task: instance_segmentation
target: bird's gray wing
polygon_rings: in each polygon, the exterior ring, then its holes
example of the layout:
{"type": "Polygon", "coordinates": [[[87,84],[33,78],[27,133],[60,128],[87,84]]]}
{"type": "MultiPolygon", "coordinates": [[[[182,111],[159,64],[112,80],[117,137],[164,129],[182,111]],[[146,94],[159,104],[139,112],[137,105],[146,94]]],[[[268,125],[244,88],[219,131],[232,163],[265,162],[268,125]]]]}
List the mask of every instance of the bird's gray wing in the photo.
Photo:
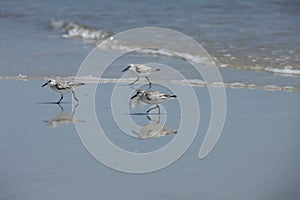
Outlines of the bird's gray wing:
{"type": "Polygon", "coordinates": [[[60,82],[60,83],[56,85],[57,89],[72,89],[72,88],[68,82],[60,82]]]}
{"type": "Polygon", "coordinates": [[[136,71],[139,73],[146,72],[144,71],[148,72],[146,71],[151,71],[151,67],[144,65],[140,65],[136,67],[136,71]]]}

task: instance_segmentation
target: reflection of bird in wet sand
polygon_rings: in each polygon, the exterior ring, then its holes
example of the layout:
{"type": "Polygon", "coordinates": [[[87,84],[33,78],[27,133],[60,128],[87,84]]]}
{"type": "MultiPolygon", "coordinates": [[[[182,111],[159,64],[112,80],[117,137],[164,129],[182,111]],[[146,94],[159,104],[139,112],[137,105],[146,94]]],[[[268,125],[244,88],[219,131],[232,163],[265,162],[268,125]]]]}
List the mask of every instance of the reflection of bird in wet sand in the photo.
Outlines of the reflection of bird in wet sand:
{"type": "Polygon", "coordinates": [[[132,130],[133,133],[137,135],[140,139],[148,139],[161,137],[166,136],[172,134],[176,134],[177,132],[177,131],[168,127],[164,124],[161,124],[159,119],[158,121],[152,122],[143,126],[139,132],[132,130]]]}
{"type": "Polygon", "coordinates": [[[72,123],[83,122],[85,121],[81,120],[76,120],[74,117],[78,104],[75,106],[73,112],[71,113],[64,112],[64,111],[63,107],[59,104],[58,105],[61,110],[60,114],[55,117],[49,121],[45,121],[47,124],[53,128],[57,127],[57,125],[64,125],[72,123]]]}
{"type": "Polygon", "coordinates": [[[160,109],[159,104],[163,103],[168,100],[173,99],[177,97],[176,95],[165,94],[158,92],[160,91],[148,90],[137,90],[136,94],[131,97],[131,100],[135,98],[140,98],[141,101],[147,104],[152,105],[156,105],[156,106],[151,108],[147,110],[147,114],[148,113],[152,110],[156,108],[159,110],[159,114],[160,113],[160,109]]]}
{"type": "Polygon", "coordinates": [[[74,98],[78,103],[78,100],[75,95],[74,89],[79,86],[84,85],[84,83],[77,83],[65,81],[60,81],[52,79],[49,79],[46,83],[41,86],[43,87],[49,84],[50,88],[57,92],[59,92],[61,95],[61,97],[57,103],[58,104],[60,103],[63,98],[63,93],[72,92],[74,98]]]}
{"type": "Polygon", "coordinates": [[[121,72],[130,71],[134,72],[137,76],[137,80],[136,80],[133,82],[129,84],[132,85],[139,80],[140,77],[146,77],[147,81],[149,82],[149,86],[151,86],[152,83],[151,82],[148,77],[148,75],[149,75],[153,72],[161,70],[158,68],[154,68],[146,65],[140,64],[129,64],[127,68],[126,68],[121,72]]]}

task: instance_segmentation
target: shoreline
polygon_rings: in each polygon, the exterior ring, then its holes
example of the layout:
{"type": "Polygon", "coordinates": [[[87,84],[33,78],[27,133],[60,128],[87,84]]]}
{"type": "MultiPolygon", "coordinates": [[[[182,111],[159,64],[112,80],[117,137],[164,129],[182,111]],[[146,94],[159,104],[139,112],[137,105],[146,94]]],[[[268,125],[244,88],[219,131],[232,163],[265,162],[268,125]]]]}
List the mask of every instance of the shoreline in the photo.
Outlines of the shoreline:
{"type": "MultiPolygon", "coordinates": [[[[270,85],[247,84],[242,83],[238,82],[227,83],[221,82],[215,82],[207,83],[201,80],[190,79],[182,80],[167,80],[169,81],[161,80],[156,80],[154,79],[156,83],[161,84],[167,84],[182,85],[186,86],[190,85],[192,87],[214,87],[218,88],[221,87],[233,89],[256,89],[268,91],[276,91],[291,92],[295,92],[300,91],[300,86],[298,87],[292,86],[288,86],[270,85]]],[[[130,83],[137,78],[118,78],[120,79],[112,78],[100,78],[88,76],[86,77],[77,77],[73,76],[65,77],[56,76],[42,77],[28,77],[24,75],[19,76],[0,76],[0,81],[10,80],[11,81],[28,81],[47,80],[48,78],[52,78],[60,80],[71,81],[75,80],[79,82],[89,83],[93,84],[112,83],[130,83]]],[[[147,84],[147,81],[142,83],[147,84]]]]}

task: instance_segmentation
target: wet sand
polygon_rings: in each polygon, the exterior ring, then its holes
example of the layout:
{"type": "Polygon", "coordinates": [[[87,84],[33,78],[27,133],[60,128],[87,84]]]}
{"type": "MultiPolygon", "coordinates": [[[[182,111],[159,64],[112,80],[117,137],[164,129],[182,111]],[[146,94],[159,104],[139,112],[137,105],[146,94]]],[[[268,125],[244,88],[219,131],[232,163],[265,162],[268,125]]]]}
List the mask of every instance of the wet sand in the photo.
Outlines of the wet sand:
{"type": "MultiPolygon", "coordinates": [[[[55,118],[62,113],[61,107],[50,102],[59,100],[59,95],[48,88],[41,88],[43,81],[37,80],[30,81],[0,80],[1,99],[0,110],[0,199],[52,199],[136,199],[214,199],[295,199],[300,196],[299,188],[300,182],[300,159],[298,153],[300,148],[299,119],[300,92],[267,91],[256,89],[226,89],[228,102],[226,122],[221,137],[213,150],[205,159],[199,160],[198,153],[210,118],[209,97],[206,88],[194,88],[200,101],[201,115],[200,128],[195,140],[187,152],[178,160],[170,166],[156,172],[144,174],[129,174],[116,171],[105,166],[93,158],[87,151],[80,141],[73,123],[72,114],[71,94],[66,95],[63,103],[64,121],[55,122],[55,118]]],[[[113,83],[101,84],[101,88],[104,92],[96,92],[96,98],[99,105],[97,112],[106,129],[111,129],[111,138],[116,144],[133,151],[143,151],[142,146],[147,150],[152,150],[169,142],[175,136],[171,135],[160,138],[145,140],[136,139],[132,142],[124,137],[109,115],[102,115],[103,111],[109,113],[111,109],[105,102],[101,102],[103,93],[111,91],[113,83]]],[[[178,115],[174,115],[167,124],[176,130],[178,115]]],[[[134,116],[142,124],[148,120],[144,116],[134,116]]],[[[176,102],[166,104],[167,108],[176,110],[176,102]]],[[[77,123],[84,123],[85,119],[78,119],[77,123]]]]}

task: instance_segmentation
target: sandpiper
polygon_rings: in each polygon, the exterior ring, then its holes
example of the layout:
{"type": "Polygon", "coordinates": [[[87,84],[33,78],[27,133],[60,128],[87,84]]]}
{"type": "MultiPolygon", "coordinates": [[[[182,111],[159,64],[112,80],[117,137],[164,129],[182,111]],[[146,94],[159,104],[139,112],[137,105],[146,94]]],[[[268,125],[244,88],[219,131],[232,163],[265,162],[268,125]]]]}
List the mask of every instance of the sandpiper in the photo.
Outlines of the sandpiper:
{"type": "Polygon", "coordinates": [[[65,81],[60,81],[52,79],[49,79],[46,83],[41,86],[43,87],[49,84],[50,88],[57,92],[59,92],[61,95],[61,97],[57,103],[59,105],[63,98],[63,93],[72,92],[74,98],[78,103],[78,100],[75,95],[74,88],[85,84],[83,83],[77,83],[65,81]]]}
{"type": "Polygon", "coordinates": [[[142,64],[130,64],[121,72],[129,71],[127,70],[134,72],[137,76],[137,80],[129,84],[132,85],[139,80],[140,77],[146,77],[146,78],[149,83],[149,87],[152,84],[148,77],[152,72],[158,71],[160,70],[159,68],[155,68],[142,64]]]}
{"type": "Polygon", "coordinates": [[[148,90],[137,90],[136,94],[131,97],[131,99],[133,99],[137,97],[139,97],[141,101],[147,104],[152,105],[156,105],[156,106],[151,108],[147,110],[147,114],[148,113],[152,110],[156,108],[159,110],[159,114],[160,113],[160,109],[159,104],[160,104],[166,101],[178,97],[175,95],[165,94],[158,92],[160,91],[148,90]]]}

